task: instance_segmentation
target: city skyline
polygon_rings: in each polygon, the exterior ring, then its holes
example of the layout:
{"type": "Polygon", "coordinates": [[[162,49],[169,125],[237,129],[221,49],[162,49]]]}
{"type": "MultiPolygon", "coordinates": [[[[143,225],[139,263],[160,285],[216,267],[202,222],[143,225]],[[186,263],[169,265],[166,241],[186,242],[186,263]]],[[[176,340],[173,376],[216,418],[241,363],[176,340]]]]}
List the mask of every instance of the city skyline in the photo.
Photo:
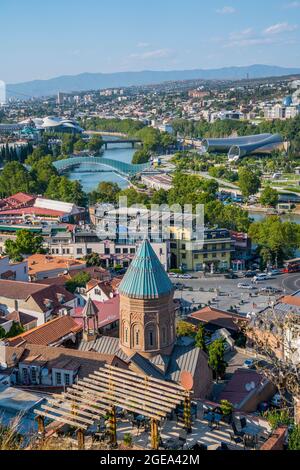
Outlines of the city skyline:
{"type": "Polygon", "coordinates": [[[88,0],[83,3],[76,0],[72,2],[72,9],[67,3],[54,0],[50,3],[41,5],[37,0],[29,0],[25,3],[18,1],[10,2],[3,0],[1,5],[2,25],[0,36],[5,46],[0,53],[2,68],[0,79],[8,83],[15,83],[64,75],[74,75],[86,72],[110,73],[115,72],[147,70],[162,70],[205,69],[256,64],[277,65],[285,67],[298,67],[300,63],[299,41],[300,37],[300,1],[272,0],[263,3],[255,0],[248,5],[240,0],[215,0],[208,5],[194,0],[187,0],[184,5],[178,0],[152,1],[150,5],[142,5],[136,0],[130,0],[126,3],[116,0],[113,5],[100,4],[94,0],[88,0]]]}

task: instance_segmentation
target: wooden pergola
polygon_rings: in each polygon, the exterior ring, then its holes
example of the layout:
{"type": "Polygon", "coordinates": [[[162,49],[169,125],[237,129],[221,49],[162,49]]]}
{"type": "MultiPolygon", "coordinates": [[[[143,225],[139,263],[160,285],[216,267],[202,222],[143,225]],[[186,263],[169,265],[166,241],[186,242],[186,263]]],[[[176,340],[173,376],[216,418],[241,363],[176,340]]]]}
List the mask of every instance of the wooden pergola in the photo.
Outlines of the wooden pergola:
{"type": "Polygon", "coordinates": [[[184,418],[187,431],[191,429],[190,393],[181,386],[174,383],[156,379],[151,377],[139,375],[133,371],[117,368],[109,365],[105,366],[87,377],[79,381],[60,395],[55,395],[43,405],[41,410],[36,410],[39,432],[44,435],[45,431],[44,418],[48,419],[75,427],[77,429],[78,445],[79,449],[84,449],[84,432],[103,417],[109,415],[110,427],[110,445],[117,446],[117,429],[116,408],[118,407],[126,411],[142,415],[150,419],[151,423],[151,445],[153,449],[157,449],[159,445],[159,439],[158,424],[177,408],[178,404],[184,403],[184,418]]]}

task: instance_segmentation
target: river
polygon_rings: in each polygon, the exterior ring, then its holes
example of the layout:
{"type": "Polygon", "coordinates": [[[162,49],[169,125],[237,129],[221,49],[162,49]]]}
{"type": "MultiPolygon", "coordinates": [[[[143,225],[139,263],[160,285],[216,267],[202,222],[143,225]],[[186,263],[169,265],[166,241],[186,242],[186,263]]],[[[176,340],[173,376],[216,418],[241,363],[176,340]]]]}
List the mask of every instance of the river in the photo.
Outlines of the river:
{"type": "MultiPolygon", "coordinates": [[[[129,184],[125,178],[114,172],[105,172],[95,171],[95,166],[93,165],[84,164],[70,171],[67,175],[70,180],[76,180],[80,181],[84,191],[88,193],[96,189],[99,183],[103,181],[111,182],[115,182],[123,189],[127,188],[129,184]]],[[[107,158],[122,161],[127,163],[131,163],[133,155],[137,149],[132,149],[131,144],[113,144],[108,150],[104,150],[103,158],[107,158]]],[[[104,139],[114,140],[113,136],[103,136],[104,139]]],[[[120,139],[117,136],[115,140],[120,139]]]]}

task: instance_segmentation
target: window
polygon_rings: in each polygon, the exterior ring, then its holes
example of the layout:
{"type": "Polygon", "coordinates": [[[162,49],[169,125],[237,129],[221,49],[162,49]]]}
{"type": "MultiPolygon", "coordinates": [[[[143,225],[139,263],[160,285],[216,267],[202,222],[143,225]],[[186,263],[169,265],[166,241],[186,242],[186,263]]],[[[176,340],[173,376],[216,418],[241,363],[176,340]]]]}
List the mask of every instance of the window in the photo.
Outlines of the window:
{"type": "Polygon", "coordinates": [[[123,254],[128,254],[128,249],[126,248],[123,249],[123,254]]]}
{"type": "Polygon", "coordinates": [[[92,249],[90,248],[87,249],[87,254],[92,254],[92,249]]]}
{"type": "Polygon", "coordinates": [[[56,380],[56,385],[61,385],[62,383],[62,376],[60,372],[56,372],[55,376],[56,380]]]}
{"type": "Polygon", "coordinates": [[[153,338],[153,331],[150,331],[149,334],[149,343],[151,347],[154,345],[153,338]]]}
{"type": "Polygon", "coordinates": [[[137,346],[139,346],[139,331],[136,331],[135,339],[136,345],[137,346]]]}
{"type": "Polygon", "coordinates": [[[182,259],[186,259],[186,254],[182,254],[182,259]]]}
{"type": "Polygon", "coordinates": [[[22,371],[22,377],[23,383],[25,383],[26,385],[28,378],[28,372],[27,368],[23,368],[22,371]]]}
{"type": "Polygon", "coordinates": [[[131,248],[130,251],[131,254],[135,254],[135,250],[136,252],[135,248],[131,248]]]}
{"type": "Polygon", "coordinates": [[[121,249],[120,248],[116,248],[115,252],[116,250],[116,254],[121,254],[121,249]]]}
{"type": "Polygon", "coordinates": [[[125,342],[128,343],[128,328],[125,328],[125,342]]]}
{"type": "Polygon", "coordinates": [[[31,379],[32,383],[36,383],[37,381],[37,372],[35,367],[31,369],[31,379]]]}
{"type": "Polygon", "coordinates": [[[82,254],[82,248],[77,248],[77,254],[82,254]]]}
{"type": "Polygon", "coordinates": [[[65,385],[68,386],[69,386],[71,381],[70,380],[70,374],[65,374],[65,385]]]}
{"type": "Polygon", "coordinates": [[[110,248],[105,248],[105,255],[109,255],[110,253],[110,248]]]}

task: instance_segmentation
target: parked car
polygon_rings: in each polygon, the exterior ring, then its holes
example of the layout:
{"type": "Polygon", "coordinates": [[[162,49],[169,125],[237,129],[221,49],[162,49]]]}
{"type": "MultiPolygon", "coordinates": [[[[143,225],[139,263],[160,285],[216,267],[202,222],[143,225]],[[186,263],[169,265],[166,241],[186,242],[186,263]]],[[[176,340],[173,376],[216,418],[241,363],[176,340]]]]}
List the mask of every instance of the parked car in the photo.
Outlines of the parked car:
{"type": "Polygon", "coordinates": [[[254,368],[255,362],[253,359],[248,359],[244,361],[244,367],[250,369],[254,368]]]}
{"type": "Polygon", "coordinates": [[[253,277],[253,281],[255,282],[259,282],[268,280],[268,278],[267,274],[261,273],[263,274],[255,274],[257,275],[253,277]]]}
{"type": "Polygon", "coordinates": [[[225,274],[225,279],[238,279],[239,277],[238,275],[232,272],[230,273],[225,274]]]}
{"type": "Polygon", "coordinates": [[[179,275],[175,273],[170,272],[169,274],[168,272],[168,276],[171,278],[172,278],[176,279],[179,278],[179,275]]]}
{"type": "Polygon", "coordinates": [[[257,273],[254,271],[249,271],[245,273],[244,274],[244,278],[251,278],[255,277],[257,273]]]}
{"type": "Polygon", "coordinates": [[[262,288],[258,291],[261,293],[272,294],[270,295],[281,294],[282,292],[282,290],[271,286],[267,286],[262,288]]]}
{"type": "Polygon", "coordinates": [[[238,286],[239,289],[242,289],[253,290],[256,288],[251,284],[243,283],[239,283],[238,286]]]}
{"type": "Polygon", "coordinates": [[[189,274],[185,274],[178,276],[183,279],[192,279],[192,276],[189,274]]]}
{"type": "Polygon", "coordinates": [[[268,276],[273,277],[279,275],[283,274],[282,273],[282,270],[278,269],[273,269],[268,272],[268,276]]]}

